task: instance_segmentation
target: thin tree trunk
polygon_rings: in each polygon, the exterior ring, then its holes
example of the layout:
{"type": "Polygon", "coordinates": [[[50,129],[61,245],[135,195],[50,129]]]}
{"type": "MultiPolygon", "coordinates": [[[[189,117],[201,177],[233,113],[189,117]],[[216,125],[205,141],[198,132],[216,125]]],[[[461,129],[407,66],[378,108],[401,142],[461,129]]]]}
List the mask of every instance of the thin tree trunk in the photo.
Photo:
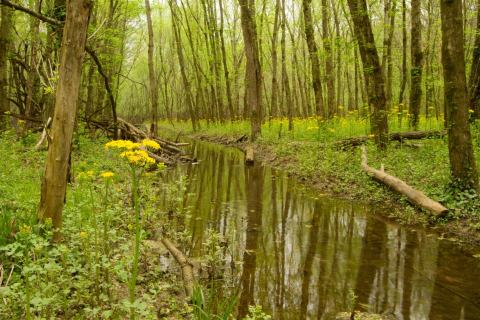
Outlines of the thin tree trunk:
{"type": "Polygon", "coordinates": [[[12,9],[6,6],[1,6],[0,39],[0,130],[6,128],[7,118],[3,114],[10,110],[8,96],[8,59],[7,57],[10,46],[12,27],[12,9]]]}
{"type": "Polygon", "coordinates": [[[319,61],[317,45],[315,41],[312,13],[311,6],[311,0],[303,0],[302,5],[303,14],[304,18],[304,31],[309,53],[311,70],[312,84],[314,92],[315,98],[315,111],[317,116],[321,117],[325,115],[322,86],[320,76],[320,61],[319,61]]]}
{"type": "Polygon", "coordinates": [[[254,14],[255,12],[255,4],[254,0],[239,0],[241,12],[241,20],[247,64],[246,69],[246,89],[247,101],[250,109],[251,127],[251,140],[253,141],[261,134],[262,112],[262,93],[261,89],[262,79],[262,74],[260,62],[256,27],[254,14]]]}
{"type": "Polygon", "coordinates": [[[422,37],[421,8],[421,0],[412,0],[411,5],[412,5],[411,10],[411,86],[410,103],[409,105],[411,117],[410,124],[416,131],[418,129],[418,125],[422,98],[422,84],[423,62],[422,37]]]}
{"type": "Polygon", "coordinates": [[[335,79],[331,43],[329,25],[330,19],[329,4],[329,0],[322,0],[322,22],[323,44],[324,49],[325,53],[325,74],[327,90],[327,114],[328,118],[332,118],[336,111],[335,94],[335,79]]]}
{"type": "Polygon", "coordinates": [[[285,101],[287,110],[288,122],[288,130],[291,131],[293,130],[293,110],[294,106],[292,101],[292,97],[290,87],[290,82],[288,76],[288,72],[286,62],[286,7],[285,0],[282,0],[282,13],[281,28],[282,32],[281,41],[281,51],[282,73],[282,84],[283,90],[285,94],[285,101]]]}
{"type": "Polygon", "coordinates": [[[219,34],[221,42],[221,46],[222,60],[223,65],[226,89],[227,100],[230,120],[235,119],[235,112],[233,106],[233,102],[231,88],[230,78],[228,66],[227,61],[227,57],[225,45],[224,32],[225,25],[224,24],[224,19],[223,0],[219,0],[220,16],[220,29],[219,34]]]}
{"type": "Polygon", "coordinates": [[[273,27],[272,40],[271,46],[272,54],[272,73],[271,96],[271,108],[270,113],[271,117],[279,116],[280,114],[278,104],[278,81],[277,77],[278,61],[277,47],[280,16],[280,7],[281,5],[280,0],[276,0],[275,9],[275,15],[273,27]]]}
{"type": "Polygon", "coordinates": [[[145,0],[146,14],[147,18],[148,34],[148,58],[149,80],[150,105],[151,107],[151,119],[150,134],[155,136],[159,133],[157,131],[158,119],[158,90],[157,79],[155,70],[154,57],[154,35],[151,15],[151,11],[150,4],[149,0],[145,0]]]}
{"type": "Polygon", "coordinates": [[[56,239],[60,236],[58,232],[61,227],[62,219],[62,213],[66,192],[67,177],[71,146],[82,70],[82,63],[85,51],[86,36],[90,11],[93,3],[88,0],[69,0],[67,7],[67,16],[62,39],[58,85],[56,93],[54,116],[52,126],[52,140],[48,152],[44,177],[42,183],[41,198],[38,216],[41,221],[51,219],[53,227],[57,230],[56,239]]]}
{"type": "Polygon", "coordinates": [[[399,105],[401,109],[404,102],[404,96],[407,80],[407,38],[406,15],[406,0],[402,0],[402,64],[401,81],[399,95],[399,105]]]}

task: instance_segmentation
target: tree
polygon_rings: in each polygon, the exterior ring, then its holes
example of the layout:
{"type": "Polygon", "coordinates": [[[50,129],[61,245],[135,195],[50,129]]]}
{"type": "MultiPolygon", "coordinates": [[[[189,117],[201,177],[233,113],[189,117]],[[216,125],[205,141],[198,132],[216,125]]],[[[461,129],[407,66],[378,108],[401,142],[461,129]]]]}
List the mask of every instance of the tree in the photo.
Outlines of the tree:
{"type": "Polygon", "coordinates": [[[410,124],[417,131],[418,126],[422,96],[422,84],[423,62],[422,37],[421,8],[421,0],[412,0],[411,6],[411,87],[410,102],[409,106],[411,115],[410,124]]]}
{"type": "Polygon", "coordinates": [[[373,109],[371,117],[371,128],[372,132],[375,136],[375,142],[380,149],[386,149],[388,141],[388,128],[384,79],[384,75],[381,67],[370,20],[367,7],[366,0],[348,0],[348,3],[353,22],[355,35],[358,44],[363,66],[363,71],[366,84],[369,104],[373,109]]]}
{"type": "Polygon", "coordinates": [[[262,112],[262,92],[261,88],[262,82],[262,72],[259,57],[259,51],[258,47],[256,25],[254,17],[255,8],[255,4],[254,0],[239,0],[241,12],[241,21],[244,43],[246,59],[246,88],[247,102],[251,111],[250,113],[251,127],[251,140],[254,141],[261,134],[262,112]]]}
{"type": "Polygon", "coordinates": [[[318,55],[318,51],[317,46],[315,40],[313,24],[311,5],[311,0],[303,0],[302,5],[303,14],[304,20],[304,31],[307,44],[308,48],[310,63],[311,70],[312,84],[314,92],[315,100],[315,109],[317,116],[325,116],[323,97],[323,93],[321,81],[320,76],[320,63],[318,55]]]}
{"type": "Polygon", "coordinates": [[[148,58],[149,80],[150,105],[151,107],[151,120],[150,135],[157,135],[158,109],[158,90],[157,79],[155,71],[154,56],[154,35],[151,15],[151,11],[150,4],[149,0],[145,0],[146,14],[147,18],[148,34],[148,58]]]}
{"type": "Polygon", "coordinates": [[[449,157],[453,182],[460,188],[478,190],[478,177],[472,142],[468,117],[468,104],[465,67],[464,54],[464,48],[462,4],[462,0],[441,0],[441,5],[442,57],[444,84],[444,99],[447,122],[449,157]]]}
{"type": "Polygon", "coordinates": [[[2,115],[9,110],[8,89],[8,59],[7,55],[10,42],[10,34],[12,30],[12,9],[6,6],[1,6],[0,39],[0,130],[6,128],[6,117],[2,115]]]}
{"type": "Polygon", "coordinates": [[[469,90],[470,108],[474,111],[473,115],[475,119],[480,119],[480,0],[477,0],[477,22],[472,62],[469,80],[469,90]]]}
{"type": "MultiPolygon", "coordinates": [[[[70,152],[78,99],[83,60],[85,49],[86,36],[92,1],[88,0],[69,0],[67,7],[67,16],[62,39],[59,74],[59,79],[55,99],[55,108],[51,132],[52,140],[49,148],[46,162],[45,173],[42,183],[40,206],[38,212],[38,216],[41,221],[51,218],[54,229],[60,229],[62,221],[62,213],[66,191],[70,152]]],[[[59,233],[56,233],[56,239],[59,239],[59,233]]]]}

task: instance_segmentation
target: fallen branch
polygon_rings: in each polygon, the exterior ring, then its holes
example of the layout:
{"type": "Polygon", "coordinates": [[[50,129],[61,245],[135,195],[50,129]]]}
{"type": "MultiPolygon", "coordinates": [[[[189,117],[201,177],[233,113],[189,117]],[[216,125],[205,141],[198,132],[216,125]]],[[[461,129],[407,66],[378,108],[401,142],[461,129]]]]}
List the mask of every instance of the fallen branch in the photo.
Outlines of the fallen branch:
{"type": "MultiPolygon", "coordinates": [[[[430,138],[438,138],[442,137],[446,135],[446,131],[415,131],[411,132],[398,132],[389,134],[389,141],[397,141],[401,142],[404,140],[414,140],[430,138]]],[[[355,137],[342,140],[335,142],[334,145],[340,148],[354,147],[362,145],[366,143],[373,138],[366,136],[361,136],[359,137],[355,137]]]]}
{"type": "Polygon", "coordinates": [[[188,298],[192,298],[194,287],[195,278],[194,280],[193,266],[185,255],[171,242],[168,238],[162,237],[161,241],[171,254],[180,266],[182,271],[182,276],[184,284],[186,294],[188,298]]]}
{"type": "Polygon", "coordinates": [[[45,141],[46,139],[47,141],[48,134],[48,130],[51,124],[53,118],[49,117],[44,127],[43,128],[42,134],[40,139],[34,148],[35,151],[38,151],[45,141]]]}
{"type": "Polygon", "coordinates": [[[439,217],[444,217],[449,210],[439,203],[429,198],[423,193],[415,189],[408,185],[403,181],[384,172],[382,165],[381,171],[368,166],[367,154],[365,146],[362,146],[361,165],[362,169],[376,180],[383,183],[392,189],[408,198],[411,203],[428,211],[439,217]]]}

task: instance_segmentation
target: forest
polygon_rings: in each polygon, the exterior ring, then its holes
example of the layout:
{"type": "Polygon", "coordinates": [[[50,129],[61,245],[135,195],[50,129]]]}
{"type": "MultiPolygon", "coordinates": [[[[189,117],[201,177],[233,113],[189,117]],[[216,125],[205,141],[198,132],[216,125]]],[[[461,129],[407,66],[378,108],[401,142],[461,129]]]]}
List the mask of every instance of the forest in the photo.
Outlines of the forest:
{"type": "Polygon", "coordinates": [[[0,0],[0,273],[0,319],[184,319],[205,320],[330,319],[334,320],[479,319],[480,315],[480,74],[480,0],[0,0]]]}

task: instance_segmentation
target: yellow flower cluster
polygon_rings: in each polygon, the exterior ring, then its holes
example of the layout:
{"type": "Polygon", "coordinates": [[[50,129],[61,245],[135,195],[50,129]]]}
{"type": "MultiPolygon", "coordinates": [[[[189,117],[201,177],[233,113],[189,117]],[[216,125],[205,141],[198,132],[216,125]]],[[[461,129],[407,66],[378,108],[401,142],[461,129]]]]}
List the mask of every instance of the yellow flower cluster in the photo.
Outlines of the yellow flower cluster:
{"type": "Polygon", "coordinates": [[[141,144],[146,147],[149,148],[156,150],[160,149],[160,145],[155,141],[148,139],[144,139],[141,144]]]}
{"type": "Polygon", "coordinates": [[[24,224],[19,227],[19,232],[22,234],[26,234],[24,235],[32,233],[32,229],[31,226],[29,226],[25,224],[24,224]]]}
{"type": "Polygon", "coordinates": [[[101,178],[108,179],[113,177],[114,175],[114,173],[109,171],[105,172],[102,172],[100,175],[101,178]]]}
{"type": "Polygon", "coordinates": [[[105,144],[105,148],[108,149],[116,148],[119,149],[125,149],[130,150],[137,149],[141,146],[139,143],[135,143],[129,140],[114,140],[105,144]]]}
{"type": "Polygon", "coordinates": [[[90,170],[85,172],[80,172],[77,177],[80,180],[88,180],[89,178],[93,178],[95,175],[94,171],[90,170]]]}
{"type": "Polygon", "coordinates": [[[149,156],[147,152],[144,150],[135,150],[131,151],[126,151],[120,154],[120,157],[127,159],[131,165],[132,164],[142,166],[143,166],[156,163],[155,162],[155,160],[149,156]]]}

